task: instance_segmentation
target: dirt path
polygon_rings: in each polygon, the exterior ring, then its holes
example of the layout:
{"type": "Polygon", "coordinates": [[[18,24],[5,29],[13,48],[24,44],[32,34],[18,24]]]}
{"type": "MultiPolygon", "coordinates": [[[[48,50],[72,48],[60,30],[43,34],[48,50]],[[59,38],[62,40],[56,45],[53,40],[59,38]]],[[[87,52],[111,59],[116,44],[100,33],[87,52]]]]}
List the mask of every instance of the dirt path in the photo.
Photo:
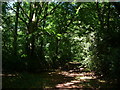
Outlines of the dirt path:
{"type": "Polygon", "coordinates": [[[57,84],[55,87],[55,88],[62,89],[76,88],[83,89],[87,88],[88,89],[104,89],[102,88],[107,89],[116,88],[116,87],[115,83],[101,79],[99,79],[97,75],[96,77],[94,72],[87,71],[77,72],[75,72],[79,70],[75,70],[63,71],[59,71],[59,70],[55,72],[57,75],[64,75],[65,77],[69,77],[73,78],[73,79],[67,82],[57,84]]]}
{"type": "Polygon", "coordinates": [[[59,84],[56,85],[55,88],[96,88],[89,85],[90,80],[96,80],[97,77],[95,76],[94,72],[75,72],[72,70],[68,70],[70,71],[56,71],[55,73],[59,75],[64,75],[66,77],[71,77],[75,79],[73,79],[68,82],[63,83],[59,84]]]}
{"type": "Polygon", "coordinates": [[[116,86],[115,84],[109,81],[104,80],[96,78],[98,77],[96,76],[95,76],[94,72],[87,72],[83,71],[81,72],[77,72],[73,70],[66,71],[60,70],[55,70],[57,71],[49,72],[43,72],[35,74],[36,73],[25,73],[27,72],[23,73],[9,74],[5,74],[1,75],[3,76],[3,88],[49,88],[62,89],[60,90],[66,89],[73,88],[77,89],[75,88],[83,89],[85,88],[92,89],[96,90],[97,89],[105,88],[105,90],[108,88],[108,89],[109,90],[109,88],[117,88],[114,86],[116,86]]]}

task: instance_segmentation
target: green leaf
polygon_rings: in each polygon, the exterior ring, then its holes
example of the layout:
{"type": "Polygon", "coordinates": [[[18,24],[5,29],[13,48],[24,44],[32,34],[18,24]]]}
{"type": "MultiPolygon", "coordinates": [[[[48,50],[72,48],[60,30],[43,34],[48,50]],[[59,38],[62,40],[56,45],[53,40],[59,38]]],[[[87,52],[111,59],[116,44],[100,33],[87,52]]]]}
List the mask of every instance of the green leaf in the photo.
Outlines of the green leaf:
{"type": "Polygon", "coordinates": [[[62,37],[62,34],[57,34],[58,37],[62,37]]]}

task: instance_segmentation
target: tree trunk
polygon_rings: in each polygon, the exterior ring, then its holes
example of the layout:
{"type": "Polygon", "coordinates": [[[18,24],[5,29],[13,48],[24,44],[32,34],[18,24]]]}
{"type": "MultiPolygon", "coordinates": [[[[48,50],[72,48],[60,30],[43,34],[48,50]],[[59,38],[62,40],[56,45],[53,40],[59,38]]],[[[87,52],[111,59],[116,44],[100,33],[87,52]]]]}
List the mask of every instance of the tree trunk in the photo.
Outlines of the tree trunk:
{"type": "Polygon", "coordinates": [[[14,55],[17,56],[17,38],[18,34],[17,36],[18,23],[19,11],[19,2],[17,2],[16,5],[17,9],[16,7],[16,16],[15,25],[15,29],[13,33],[14,33],[14,38],[13,45],[14,51],[14,55]]]}

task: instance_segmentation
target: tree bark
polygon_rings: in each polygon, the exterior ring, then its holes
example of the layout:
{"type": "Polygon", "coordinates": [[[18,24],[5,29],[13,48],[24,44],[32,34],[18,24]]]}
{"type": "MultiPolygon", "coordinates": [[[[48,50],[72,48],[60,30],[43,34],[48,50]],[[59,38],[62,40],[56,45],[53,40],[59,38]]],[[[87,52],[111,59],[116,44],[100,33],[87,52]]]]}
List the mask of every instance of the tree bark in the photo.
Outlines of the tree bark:
{"type": "Polygon", "coordinates": [[[14,38],[13,45],[14,51],[14,55],[17,56],[17,39],[18,33],[17,35],[18,23],[19,11],[19,2],[17,2],[16,5],[17,8],[16,9],[17,13],[16,11],[16,15],[15,26],[14,34],[14,38]]]}

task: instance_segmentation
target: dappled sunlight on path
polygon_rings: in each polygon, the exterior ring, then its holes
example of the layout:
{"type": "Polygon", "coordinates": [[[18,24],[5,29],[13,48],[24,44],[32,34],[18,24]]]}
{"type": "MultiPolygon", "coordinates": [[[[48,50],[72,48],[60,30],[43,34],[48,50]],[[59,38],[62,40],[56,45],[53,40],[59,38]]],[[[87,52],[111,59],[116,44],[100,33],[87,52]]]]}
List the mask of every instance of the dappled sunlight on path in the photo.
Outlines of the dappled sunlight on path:
{"type": "Polygon", "coordinates": [[[30,72],[18,73],[0,74],[2,76],[3,80],[3,87],[6,88],[6,87],[9,88],[48,88],[63,89],[61,90],[66,89],[72,88],[77,89],[86,89],[84,88],[91,89],[96,89],[107,88],[111,88],[116,87],[116,83],[114,83],[111,81],[98,78],[98,76],[95,76],[95,73],[91,71],[80,71],[76,72],[75,70],[71,70],[65,71],[57,69],[58,70],[45,72],[35,73],[28,73],[30,72]]]}
{"type": "Polygon", "coordinates": [[[70,73],[66,71],[63,71],[58,73],[59,74],[71,77],[84,76],[88,77],[89,76],[93,77],[91,78],[95,78],[95,77],[93,72],[88,72],[76,73],[74,72],[70,73]]]}
{"type": "Polygon", "coordinates": [[[64,75],[66,77],[74,77],[74,80],[69,81],[71,82],[67,82],[60,84],[58,84],[54,87],[59,88],[82,88],[86,87],[86,83],[89,83],[89,81],[87,80],[96,79],[96,77],[94,73],[95,72],[76,72],[78,73],[74,72],[66,71],[62,71],[60,72],[56,72],[60,75],[64,75]]]}

